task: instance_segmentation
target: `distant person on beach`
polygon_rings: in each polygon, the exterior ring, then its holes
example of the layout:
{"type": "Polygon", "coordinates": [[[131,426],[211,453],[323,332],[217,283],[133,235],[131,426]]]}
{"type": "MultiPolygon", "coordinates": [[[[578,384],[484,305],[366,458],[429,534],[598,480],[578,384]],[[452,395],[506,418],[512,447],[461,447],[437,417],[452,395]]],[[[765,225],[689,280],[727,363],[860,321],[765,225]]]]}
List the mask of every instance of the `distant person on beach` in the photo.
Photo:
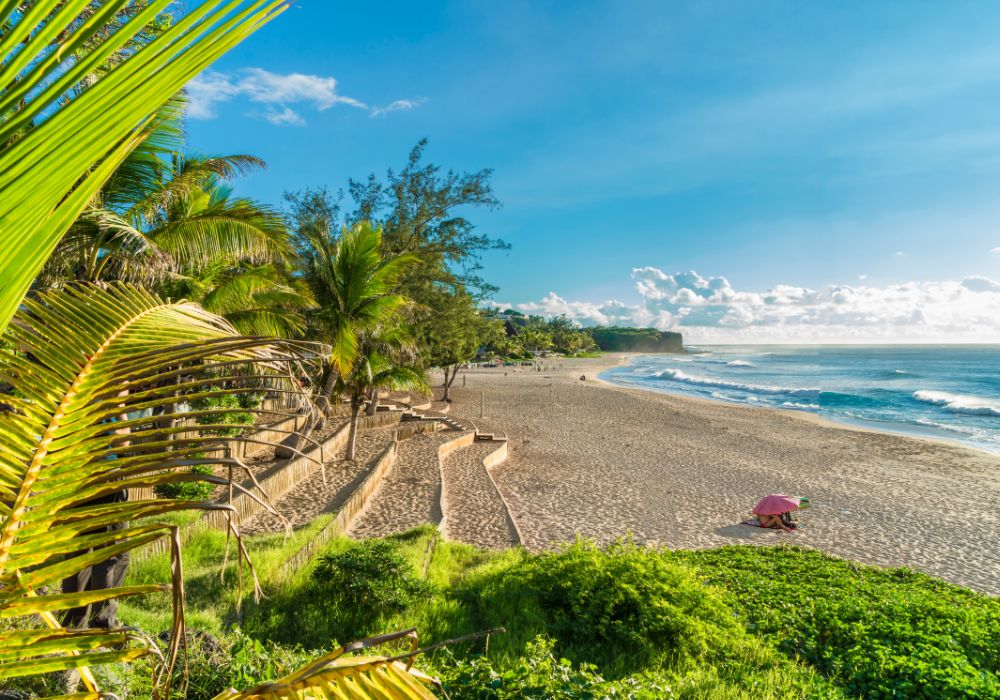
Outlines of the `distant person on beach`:
{"type": "Polygon", "coordinates": [[[757,516],[759,526],[763,528],[780,529],[786,531],[793,531],[795,527],[789,516],[787,522],[785,517],[789,515],[788,513],[780,515],[768,515],[762,514],[757,516]]]}

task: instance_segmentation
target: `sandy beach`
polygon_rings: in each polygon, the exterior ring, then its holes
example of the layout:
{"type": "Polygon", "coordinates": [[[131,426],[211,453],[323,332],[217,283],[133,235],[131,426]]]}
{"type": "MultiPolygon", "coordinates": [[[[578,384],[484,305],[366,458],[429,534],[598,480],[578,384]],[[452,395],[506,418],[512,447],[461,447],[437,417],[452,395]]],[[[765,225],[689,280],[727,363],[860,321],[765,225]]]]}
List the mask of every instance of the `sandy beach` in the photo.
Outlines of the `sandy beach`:
{"type": "Polygon", "coordinates": [[[1000,457],[947,443],[840,426],[804,413],[738,406],[617,387],[596,381],[597,373],[626,359],[617,353],[594,360],[548,360],[542,373],[528,367],[469,371],[456,382],[452,414],[474,420],[481,428],[505,433],[510,437],[511,458],[493,473],[529,548],[543,549],[582,535],[603,542],[631,533],[637,541],[677,548],[699,548],[741,543],[802,545],[870,564],[911,567],[984,592],[1000,594],[1000,457]],[[811,496],[813,506],[799,518],[805,527],[792,534],[741,526],[756,499],[772,491],[811,496]]]}

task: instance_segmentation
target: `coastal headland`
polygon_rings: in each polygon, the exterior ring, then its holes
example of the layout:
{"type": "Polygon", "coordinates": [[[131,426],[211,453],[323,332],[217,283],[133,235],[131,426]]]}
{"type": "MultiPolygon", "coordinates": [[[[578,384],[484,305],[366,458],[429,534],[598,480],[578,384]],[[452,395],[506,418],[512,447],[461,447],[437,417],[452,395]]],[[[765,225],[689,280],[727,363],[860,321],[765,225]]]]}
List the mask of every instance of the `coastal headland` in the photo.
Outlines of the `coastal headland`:
{"type": "Polygon", "coordinates": [[[628,359],[618,352],[593,359],[541,360],[542,371],[527,366],[469,370],[453,390],[452,413],[510,437],[510,460],[496,468],[493,474],[529,549],[546,549],[582,536],[604,543],[628,535],[641,542],[676,548],[700,548],[731,544],[796,544],[868,564],[909,567],[995,595],[1000,589],[1000,457],[958,445],[843,426],[800,412],[738,406],[614,386],[597,380],[598,373],[628,359]],[[810,496],[813,506],[800,517],[805,526],[793,534],[742,526],[757,498],[773,491],[810,496]]]}

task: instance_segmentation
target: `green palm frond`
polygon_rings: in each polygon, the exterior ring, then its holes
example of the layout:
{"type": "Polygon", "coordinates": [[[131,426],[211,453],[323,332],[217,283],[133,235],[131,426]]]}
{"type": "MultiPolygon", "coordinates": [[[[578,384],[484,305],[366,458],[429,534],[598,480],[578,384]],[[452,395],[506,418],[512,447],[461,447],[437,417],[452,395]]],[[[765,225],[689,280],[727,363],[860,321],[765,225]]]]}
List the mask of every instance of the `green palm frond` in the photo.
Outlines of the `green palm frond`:
{"type": "Polygon", "coordinates": [[[381,325],[390,325],[408,303],[407,298],[395,292],[402,276],[420,260],[413,255],[383,256],[381,230],[364,221],[351,228],[344,228],[338,240],[332,242],[321,227],[307,232],[310,250],[307,255],[306,275],[319,308],[315,320],[320,332],[331,346],[331,365],[343,377],[350,375],[359,357],[362,334],[381,325]]]}
{"type": "Polygon", "coordinates": [[[6,326],[41,267],[72,222],[144,137],[150,115],[208,65],[287,7],[287,0],[207,0],[198,4],[149,43],[134,49],[110,67],[108,61],[171,5],[172,0],[153,0],[141,11],[120,23],[112,34],[106,30],[117,13],[130,4],[125,0],[112,0],[93,8],[91,0],[36,0],[32,3],[0,2],[0,110],[0,241],[0,329],[6,326]],[[81,21],[85,9],[95,11],[81,21]]]}
{"type": "Polygon", "coordinates": [[[149,233],[160,249],[171,255],[182,266],[194,266],[220,259],[233,260],[246,260],[253,263],[276,262],[290,255],[291,249],[286,224],[280,214],[264,206],[245,199],[223,199],[219,201],[208,201],[198,195],[211,195],[211,191],[198,191],[173,207],[167,219],[149,233]]]}
{"type": "Polygon", "coordinates": [[[178,144],[173,152],[170,164],[158,180],[139,190],[134,191],[128,202],[128,215],[135,221],[154,221],[159,212],[169,209],[215,182],[226,181],[266,168],[265,162],[256,156],[239,154],[226,156],[196,157],[178,155],[184,144],[178,144]]]}
{"type": "Polygon", "coordinates": [[[100,192],[100,207],[123,213],[145,198],[149,192],[157,190],[169,170],[171,155],[184,150],[184,129],[183,120],[187,102],[183,94],[179,93],[174,95],[157,110],[151,118],[143,139],[134,150],[130,152],[100,192]]]}
{"type": "Polygon", "coordinates": [[[311,296],[301,283],[291,278],[287,272],[272,265],[228,267],[217,263],[196,275],[204,284],[185,284],[188,289],[201,292],[197,299],[204,308],[226,318],[240,332],[246,335],[269,336],[288,338],[301,335],[305,328],[304,311],[314,306],[311,296]]]}
{"type": "Polygon", "coordinates": [[[434,700],[435,696],[427,686],[438,684],[432,678],[413,668],[399,657],[375,656],[348,656],[353,652],[402,638],[410,638],[415,649],[402,657],[408,660],[416,653],[416,635],[412,629],[358,642],[342,647],[283,678],[243,691],[231,689],[216,696],[215,700],[310,700],[322,698],[341,700],[434,700]]]}
{"type": "Polygon", "coordinates": [[[130,659],[150,652],[125,630],[75,630],[70,639],[60,630],[54,613],[102,599],[166,590],[163,586],[130,586],[88,593],[52,593],[63,579],[118,552],[128,551],[172,535],[175,555],[173,593],[177,607],[175,627],[181,627],[183,589],[176,530],[156,517],[181,509],[231,510],[223,504],[157,499],[105,504],[94,501],[122,491],[193,480],[227,485],[238,460],[210,456],[224,446],[212,431],[232,427],[223,420],[229,408],[185,412],[185,403],[226,393],[267,391],[277,396],[300,397],[289,374],[300,372],[297,350],[305,345],[274,345],[260,338],[242,337],[224,320],[188,302],[169,302],[143,290],[125,286],[80,285],[28,297],[7,332],[18,352],[0,354],[0,379],[15,389],[2,400],[11,409],[0,414],[0,619],[44,613],[54,633],[30,629],[0,632],[0,678],[130,659]],[[215,467],[215,475],[198,474],[192,469],[200,464],[215,467]],[[126,645],[105,643],[107,634],[117,634],[126,645]],[[108,526],[132,523],[127,529],[108,530],[108,526]],[[197,429],[184,422],[201,416],[197,429]]]}

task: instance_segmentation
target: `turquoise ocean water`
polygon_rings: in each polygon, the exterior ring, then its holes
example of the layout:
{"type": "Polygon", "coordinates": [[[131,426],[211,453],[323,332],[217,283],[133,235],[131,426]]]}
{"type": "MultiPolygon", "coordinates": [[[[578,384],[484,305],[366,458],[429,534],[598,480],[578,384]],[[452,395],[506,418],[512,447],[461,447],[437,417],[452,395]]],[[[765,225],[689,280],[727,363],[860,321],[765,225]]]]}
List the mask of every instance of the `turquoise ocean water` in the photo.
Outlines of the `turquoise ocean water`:
{"type": "Polygon", "coordinates": [[[634,358],[631,363],[601,373],[601,378],[620,385],[736,403],[812,412],[836,421],[890,431],[955,441],[1000,454],[1000,345],[957,346],[693,346],[689,355],[651,355],[634,358]]]}

